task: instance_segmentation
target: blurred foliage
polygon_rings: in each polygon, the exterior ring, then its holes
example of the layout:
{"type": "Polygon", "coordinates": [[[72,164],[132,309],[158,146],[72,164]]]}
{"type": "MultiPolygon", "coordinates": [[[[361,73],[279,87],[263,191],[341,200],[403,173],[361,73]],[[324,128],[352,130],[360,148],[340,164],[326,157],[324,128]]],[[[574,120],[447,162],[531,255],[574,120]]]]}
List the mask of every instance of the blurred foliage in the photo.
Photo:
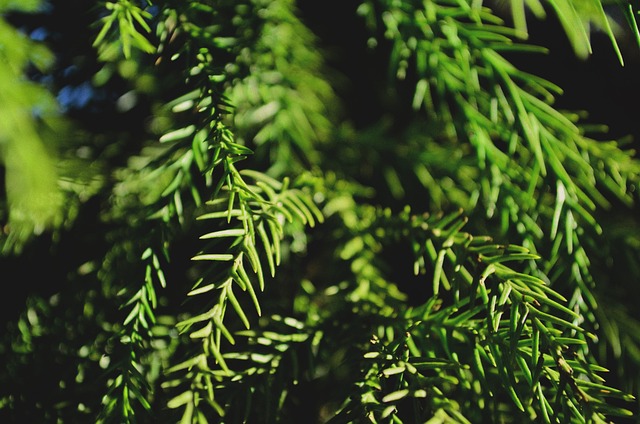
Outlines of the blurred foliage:
{"type": "MultiPolygon", "coordinates": [[[[29,80],[25,74],[30,66],[45,72],[54,59],[53,53],[44,46],[33,41],[2,19],[0,23],[0,93],[0,101],[2,105],[0,127],[0,153],[5,170],[4,175],[6,183],[6,202],[9,215],[5,231],[9,236],[5,246],[20,248],[22,241],[32,233],[42,233],[45,227],[53,225],[60,220],[61,206],[54,155],[45,143],[45,137],[52,138],[50,132],[55,130],[55,123],[51,122],[57,114],[54,100],[48,90],[29,80]]],[[[11,6],[24,8],[25,11],[35,7],[30,4],[0,6],[0,12],[5,13],[11,10],[11,6]]]]}
{"type": "Polygon", "coordinates": [[[631,144],[610,139],[607,127],[555,106],[563,88],[515,64],[514,55],[536,58],[554,47],[528,44],[531,19],[557,23],[576,58],[589,58],[595,33],[606,36],[619,65],[624,63],[621,33],[639,40],[634,3],[609,4],[568,0],[495,2],[367,0],[343,3],[322,26],[332,33],[343,13],[353,38],[326,44],[312,5],[290,0],[146,1],[119,0],[88,6],[82,2],[0,2],[0,149],[4,189],[0,202],[2,274],[12,298],[5,303],[0,351],[0,414],[3,422],[382,422],[549,422],[634,422],[640,390],[640,318],[633,303],[639,294],[640,224],[638,217],[640,162],[631,144]],[[350,87],[363,87],[367,94],[354,101],[350,87]]]}

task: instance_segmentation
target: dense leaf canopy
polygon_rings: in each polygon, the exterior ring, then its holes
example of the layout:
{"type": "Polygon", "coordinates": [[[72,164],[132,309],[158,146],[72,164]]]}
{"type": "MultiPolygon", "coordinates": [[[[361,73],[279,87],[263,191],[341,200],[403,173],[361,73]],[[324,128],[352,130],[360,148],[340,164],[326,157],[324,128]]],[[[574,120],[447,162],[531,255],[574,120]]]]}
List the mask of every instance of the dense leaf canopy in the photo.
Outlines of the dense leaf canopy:
{"type": "Polygon", "coordinates": [[[615,76],[640,63],[637,3],[569,0],[490,2],[459,0],[374,0],[319,2],[285,0],[101,1],[0,2],[0,159],[3,191],[0,197],[0,263],[5,289],[0,356],[0,414],[3,422],[141,422],[504,423],[635,422],[640,392],[640,315],[634,302],[640,297],[640,166],[637,121],[617,104],[633,103],[634,79],[597,80],[590,86],[565,71],[586,69],[597,52],[615,76]],[[603,97],[616,91],[627,100],[603,97]],[[576,93],[565,96],[563,82],[576,93]]]}

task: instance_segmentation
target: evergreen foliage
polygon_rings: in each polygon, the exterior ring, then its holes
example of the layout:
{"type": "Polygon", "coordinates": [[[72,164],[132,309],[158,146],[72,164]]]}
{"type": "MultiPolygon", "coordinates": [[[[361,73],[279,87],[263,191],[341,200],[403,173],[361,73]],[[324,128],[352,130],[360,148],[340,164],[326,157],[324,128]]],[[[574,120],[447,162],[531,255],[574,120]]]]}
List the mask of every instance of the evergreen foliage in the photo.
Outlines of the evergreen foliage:
{"type": "Polygon", "coordinates": [[[640,277],[640,162],[631,142],[609,139],[608,128],[555,106],[563,88],[517,65],[515,57],[545,55],[547,47],[527,43],[530,18],[558,22],[578,59],[591,55],[594,34],[607,36],[620,66],[626,61],[620,43],[624,33],[639,41],[636,3],[621,1],[613,8],[598,0],[512,1],[507,5],[461,0],[366,0],[350,3],[361,52],[376,54],[385,69],[359,69],[373,99],[365,111],[353,110],[342,89],[352,83],[328,66],[332,57],[294,0],[146,1],[118,0],[87,7],[83,2],[0,2],[0,156],[5,190],[0,198],[2,272],[6,293],[18,291],[6,304],[0,348],[0,413],[4,422],[149,422],[504,423],[635,422],[640,392],[640,316],[634,306],[640,277]]]}

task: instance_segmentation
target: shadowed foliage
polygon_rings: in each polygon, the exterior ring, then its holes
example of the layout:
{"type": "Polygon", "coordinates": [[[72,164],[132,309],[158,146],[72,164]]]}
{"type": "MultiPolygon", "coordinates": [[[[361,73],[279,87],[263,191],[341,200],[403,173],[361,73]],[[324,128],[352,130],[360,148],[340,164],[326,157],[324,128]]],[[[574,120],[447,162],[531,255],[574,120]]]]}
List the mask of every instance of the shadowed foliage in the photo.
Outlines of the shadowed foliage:
{"type": "Polygon", "coordinates": [[[636,101],[639,39],[635,2],[575,1],[359,0],[319,2],[284,0],[49,2],[0,2],[0,221],[0,265],[6,292],[2,307],[0,414],[2,422],[191,423],[222,422],[413,423],[572,423],[637,422],[640,366],[640,317],[634,303],[640,294],[640,167],[635,116],[622,105],[636,101]]]}

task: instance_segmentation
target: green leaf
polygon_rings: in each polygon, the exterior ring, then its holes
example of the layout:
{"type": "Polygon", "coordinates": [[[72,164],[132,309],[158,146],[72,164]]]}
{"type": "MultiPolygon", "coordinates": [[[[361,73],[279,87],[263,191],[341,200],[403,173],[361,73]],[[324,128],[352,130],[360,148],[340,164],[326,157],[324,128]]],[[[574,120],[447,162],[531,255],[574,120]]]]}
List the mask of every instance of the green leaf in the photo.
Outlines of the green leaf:
{"type": "Polygon", "coordinates": [[[171,399],[167,403],[167,407],[174,409],[188,404],[192,401],[193,397],[193,393],[190,391],[185,391],[171,399]]]}
{"type": "Polygon", "coordinates": [[[410,393],[409,389],[401,389],[386,395],[382,398],[382,402],[385,403],[395,402],[404,398],[410,393]]]}
{"type": "Polygon", "coordinates": [[[204,235],[200,236],[200,239],[225,238],[223,237],[241,237],[245,235],[245,229],[227,229],[225,230],[221,230],[204,234],[204,235]]]}
{"type": "Polygon", "coordinates": [[[230,254],[202,254],[194,256],[190,259],[198,261],[200,260],[217,261],[233,261],[234,259],[234,255],[230,254]]]}
{"type": "Polygon", "coordinates": [[[245,326],[245,328],[250,329],[250,324],[234,293],[231,285],[227,285],[225,288],[225,292],[231,304],[245,326]]]}

